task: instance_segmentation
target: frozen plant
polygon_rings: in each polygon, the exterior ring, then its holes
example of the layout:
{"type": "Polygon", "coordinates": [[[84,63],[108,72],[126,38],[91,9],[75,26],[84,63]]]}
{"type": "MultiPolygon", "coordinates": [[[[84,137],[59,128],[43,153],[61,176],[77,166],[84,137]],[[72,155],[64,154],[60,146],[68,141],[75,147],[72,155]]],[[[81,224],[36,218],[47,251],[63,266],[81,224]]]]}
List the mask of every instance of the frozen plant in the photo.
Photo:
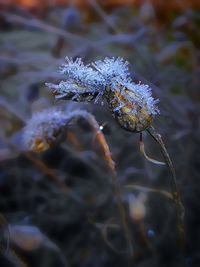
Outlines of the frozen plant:
{"type": "Polygon", "coordinates": [[[88,112],[84,110],[78,109],[71,111],[64,109],[53,108],[49,108],[33,114],[32,118],[29,119],[23,131],[23,139],[26,149],[32,151],[40,153],[45,151],[52,147],[55,143],[62,131],[65,130],[67,131],[70,125],[75,121],[80,118],[81,118],[88,122],[91,128],[95,134],[95,137],[99,142],[103,148],[104,152],[104,157],[108,164],[110,169],[114,170],[115,168],[114,163],[111,158],[111,154],[109,151],[109,149],[99,125],[96,120],[94,116],[88,112]]]}
{"type": "Polygon", "coordinates": [[[117,198],[117,203],[121,219],[122,226],[124,230],[130,254],[132,255],[132,245],[130,237],[129,229],[126,220],[125,215],[125,211],[122,203],[119,186],[117,182],[117,179],[114,161],[112,159],[110,150],[103,133],[100,129],[100,127],[95,118],[95,117],[88,112],[83,110],[77,110],[69,112],[52,108],[41,111],[42,112],[34,114],[32,118],[28,121],[26,126],[24,129],[24,142],[26,146],[27,150],[31,150],[39,153],[43,152],[47,150],[54,145],[59,135],[63,131],[67,131],[70,123],[75,120],[79,118],[86,120],[89,124],[94,134],[95,139],[99,144],[103,153],[103,157],[106,162],[109,169],[112,175],[112,179],[115,193],[117,198]]]}
{"type": "MultiPolygon", "coordinates": [[[[53,93],[57,99],[65,99],[75,101],[97,101],[101,97],[106,100],[113,115],[119,124],[126,130],[140,133],[140,150],[147,160],[157,164],[161,163],[147,156],[144,149],[144,144],[142,138],[142,133],[145,129],[160,146],[164,159],[172,174],[172,193],[169,197],[174,200],[177,213],[178,228],[180,236],[180,241],[184,243],[184,225],[183,221],[184,211],[177,187],[176,176],[174,168],[160,134],[158,134],[152,126],[153,119],[159,112],[157,105],[158,100],[155,100],[152,96],[151,87],[140,83],[136,84],[131,80],[128,68],[128,62],[120,58],[107,58],[85,65],[80,58],[73,60],[66,57],[66,62],[61,68],[61,73],[65,75],[66,79],[58,84],[47,84],[48,87],[54,89],[53,93]]],[[[111,157],[109,147],[101,130],[95,118],[88,112],[81,110],[69,112],[53,108],[35,114],[28,122],[24,130],[24,141],[28,149],[38,152],[42,152],[50,148],[55,142],[61,131],[67,130],[69,123],[80,117],[88,121],[93,131],[95,137],[102,149],[104,158],[112,174],[114,193],[117,199],[117,204],[125,236],[130,257],[133,255],[133,250],[129,227],[126,220],[126,215],[121,196],[122,192],[119,184],[117,180],[117,175],[114,162],[111,157]]]]}
{"type": "Polygon", "coordinates": [[[24,130],[24,143],[27,148],[33,151],[37,152],[41,152],[47,150],[50,146],[50,144],[54,142],[61,128],[65,125],[68,118],[66,114],[59,110],[53,109],[49,109],[39,112],[35,113],[32,117],[28,122],[24,130]]]}
{"type": "Polygon", "coordinates": [[[152,96],[151,88],[147,85],[133,82],[128,69],[128,62],[119,57],[117,58],[106,58],[86,65],[85,66],[80,58],[74,60],[67,57],[66,62],[61,68],[61,73],[65,75],[66,79],[58,84],[45,84],[50,88],[54,89],[53,92],[56,98],[66,99],[76,101],[90,101],[95,100],[96,103],[100,97],[106,100],[111,111],[114,117],[121,126],[128,131],[140,133],[140,150],[147,160],[157,164],[163,164],[162,162],[152,159],[146,155],[142,138],[142,133],[145,129],[154,139],[158,143],[160,147],[166,163],[172,175],[172,197],[176,206],[178,227],[181,243],[184,244],[184,224],[183,220],[184,216],[184,211],[178,190],[175,171],[173,165],[166,148],[159,133],[153,128],[152,123],[155,116],[160,113],[157,106],[158,100],[155,100],[152,96]]]}
{"type": "Polygon", "coordinates": [[[59,71],[66,76],[66,80],[62,81],[58,84],[46,84],[48,87],[54,89],[53,93],[57,99],[69,99],[75,101],[90,101],[95,100],[96,103],[101,95],[107,101],[110,109],[114,117],[121,126],[127,130],[135,132],[140,132],[146,129],[152,122],[155,115],[159,113],[159,109],[157,107],[158,100],[155,100],[152,96],[151,88],[147,85],[139,83],[137,84],[131,80],[128,68],[128,62],[123,60],[122,58],[106,58],[86,65],[85,66],[80,58],[73,60],[67,57],[65,65],[64,63],[59,71]]]}

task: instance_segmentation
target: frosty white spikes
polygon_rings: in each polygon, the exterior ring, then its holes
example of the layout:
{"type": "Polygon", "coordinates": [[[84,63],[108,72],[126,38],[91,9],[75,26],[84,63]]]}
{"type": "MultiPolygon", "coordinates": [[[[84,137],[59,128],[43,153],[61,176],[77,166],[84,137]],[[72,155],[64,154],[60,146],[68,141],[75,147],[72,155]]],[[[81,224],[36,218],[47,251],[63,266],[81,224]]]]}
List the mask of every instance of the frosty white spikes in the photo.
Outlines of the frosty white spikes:
{"type": "Polygon", "coordinates": [[[92,90],[98,89],[102,86],[105,86],[105,82],[103,76],[99,75],[99,73],[93,69],[93,68],[88,65],[85,66],[80,58],[78,58],[74,61],[71,59],[67,57],[66,58],[66,63],[62,65],[60,69],[61,73],[65,74],[67,79],[70,81],[70,80],[80,85],[80,87],[86,87],[95,88],[92,90]]]}
{"type": "Polygon", "coordinates": [[[116,58],[107,58],[107,57],[103,60],[99,60],[91,64],[107,81],[109,83],[116,82],[120,83],[121,82],[125,82],[130,80],[130,74],[128,68],[128,62],[119,57],[115,59],[116,58]]]}
{"type": "Polygon", "coordinates": [[[136,83],[131,80],[128,68],[128,62],[119,57],[117,58],[106,58],[103,60],[99,60],[85,66],[80,58],[73,61],[71,58],[66,58],[66,63],[62,65],[61,70],[62,74],[66,75],[66,81],[61,81],[58,85],[50,84],[45,84],[50,88],[54,89],[55,98],[60,98],[69,99],[75,101],[90,101],[95,99],[100,96],[107,100],[111,111],[120,125],[127,130],[139,132],[145,130],[152,122],[155,115],[159,113],[159,110],[156,105],[159,102],[152,97],[151,88],[147,85],[136,83]]]}

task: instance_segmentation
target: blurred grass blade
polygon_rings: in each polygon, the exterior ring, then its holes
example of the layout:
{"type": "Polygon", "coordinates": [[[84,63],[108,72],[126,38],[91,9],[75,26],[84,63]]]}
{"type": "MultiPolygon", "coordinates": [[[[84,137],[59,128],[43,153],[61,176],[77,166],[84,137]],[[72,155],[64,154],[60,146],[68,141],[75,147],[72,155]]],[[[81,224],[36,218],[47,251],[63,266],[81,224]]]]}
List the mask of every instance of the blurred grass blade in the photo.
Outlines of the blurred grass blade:
{"type": "Polygon", "coordinates": [[[158,189],[150,188],[138,185],[137,185],[131,184],[133,185],[128,185],[124,186],[125,189],[138,190],[138,191],[147,192],[158,193],[170,199],[171,200],[173,200],[173,198],[172,194],[167,191],[158,189]]]}
{"type": "Polygon", "coordinates": [[[120,228],[121,227],[117,224],[113,223],[112,224],[113,218],[111,218],[105,223],[98,223],[92,222],[96,227],[100,229],[103,239],[108,246],[110,248],[115,252],[119,254],[126,253],[126,251],[120,251],[114,247],[114,245],[109,240],[108,236],[108,232],[109,228],[119,230],[120,228]]]}

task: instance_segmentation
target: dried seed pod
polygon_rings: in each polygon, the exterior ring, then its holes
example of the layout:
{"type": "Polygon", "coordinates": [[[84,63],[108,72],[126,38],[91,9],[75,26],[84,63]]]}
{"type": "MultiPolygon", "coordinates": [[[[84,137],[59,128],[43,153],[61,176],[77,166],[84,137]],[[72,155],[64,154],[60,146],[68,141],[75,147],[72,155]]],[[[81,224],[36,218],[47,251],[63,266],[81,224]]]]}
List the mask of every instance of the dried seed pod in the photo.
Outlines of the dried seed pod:
{"type": "Polygon", "coordinates": [[[153,115],[149,114],[147,109],[145,106],[141,107],[136,103],[128,101],[130,99],[128,98],[135,94],[127,89],[123,90],[125,91],[126,95],[115,92],[110,91],[107,96],[108,101],[110,109],[114,117],[120,125],[120,126],[129,131],[135,132],[139,132],[145,130],[153,121],[153,115]]]}
{"type": "Polygon", "coordinates": [[[33,116],[28,122],[24,130],[24,142],[26,146],[28,149],[39,153],[45,151],[50,148],[51,144],[52,145],[60,131],[62,127],[66,125],[69,116],[65,114],[65,113],[59,110],[53,109],[48,109],[41,112],[34,114],[33,116]]]}
{"type": "Polygon", "coordinates": [[[47,150],[54,145],[57,139],[59,134],[61,134],[63,130],[67,130],[71,122],[79,118],[83,118],[87,120],[96,130],[100,128],[99,127],[92,115],[86,111],[82,110],[75,110],[71,111],[65,110],[59,110],[55,108],[49,108],[37,113],[33,114],[32,118],[27,121],[27,125],[25,126],[23,134],[24,144],[27,150],[30,150],[38,153],[43,152],[47,150]]]}
{"type": "Polygon", "coordinates": [[[54,94],[56,98],[70,99],[74,101],[90,101],[94,99],[97,102],[99,95],[106,99],[114,117],[120,125],[120,126],[129,131],[136,132],[140,132],[146,129],[153,121],[154,116],[159,113],[159,111],[156,105],[159,102],[152,97],[151,88],[147,85],[139,83],[137,84],[132,81],[128,69],[128,62],[123,60],[122,58],[105,58],[104,60],[100,60],[85,66],[80,58],[73,61],[72,59],[66,58],[66,64],[63,65],[61,69],[61,73],[66,75],[66,81],[61,81],[58,85],[52,84],[45,84],[50,88],[54,89],[54,94]]]}

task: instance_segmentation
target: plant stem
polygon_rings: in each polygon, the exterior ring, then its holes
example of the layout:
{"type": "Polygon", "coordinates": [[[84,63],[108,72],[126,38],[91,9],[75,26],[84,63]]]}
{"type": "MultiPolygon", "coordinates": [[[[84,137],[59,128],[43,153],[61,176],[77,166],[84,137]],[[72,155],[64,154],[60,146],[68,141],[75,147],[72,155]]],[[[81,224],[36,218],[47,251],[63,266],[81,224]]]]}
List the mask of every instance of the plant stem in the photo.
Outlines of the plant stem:
{"type": "Polygon", "coordinates": [[[113,172],[112,179],[114,193],[116,197],[117,201],[117,204],[121,220],[122,226],[124,230],[125,237],[127,242],[128,249],[130,257],[131,259],[133,256],[133,249],[131,237],[129,228],[127,223],[126,214],[121,197],[121,191],[120,186],[117,180],[117,177],[113,172]]]}
{"type": "Polygon", "coordinates": [[[161,135],[157,132],[153,126],[150,126],[147,130],[148,132],[159,145],[160,145],[161,151],[168,167],[171,173],[172,177],[171,181],[172,193],[173,199],[176,207],[177,223],[179,234],[180,241],[181,247],[184,252],[185,248],[185,239],[184,220],[184,207],[181,201],[180,194],[178,189],[177,182],[176,173],[172,162],[164,143],[163,142],[161,135]]]}
{"type": "Polygon", "coordinates": [[[118,182],[116,169],[115,167],[115,163],[112,158],[110,150],[104,135],[99,129],[99,126],[95,119],[92,115],[89,115],[89,121],[95,131],[96,136],[95,136],[103,151],[105,161],[106,161],[109,168],[112,174],[112,181],[114,194],[116,198],[117,202],[117,206],[118,208],[122,226],[124,231],[125,238],[127,243],[128,251],[131,259],[133,256],[133,248],[132,243],[131,236],[128,224],[127,222],[126,213],[121,196],[121,190],[120,186],[118,182]]]}

